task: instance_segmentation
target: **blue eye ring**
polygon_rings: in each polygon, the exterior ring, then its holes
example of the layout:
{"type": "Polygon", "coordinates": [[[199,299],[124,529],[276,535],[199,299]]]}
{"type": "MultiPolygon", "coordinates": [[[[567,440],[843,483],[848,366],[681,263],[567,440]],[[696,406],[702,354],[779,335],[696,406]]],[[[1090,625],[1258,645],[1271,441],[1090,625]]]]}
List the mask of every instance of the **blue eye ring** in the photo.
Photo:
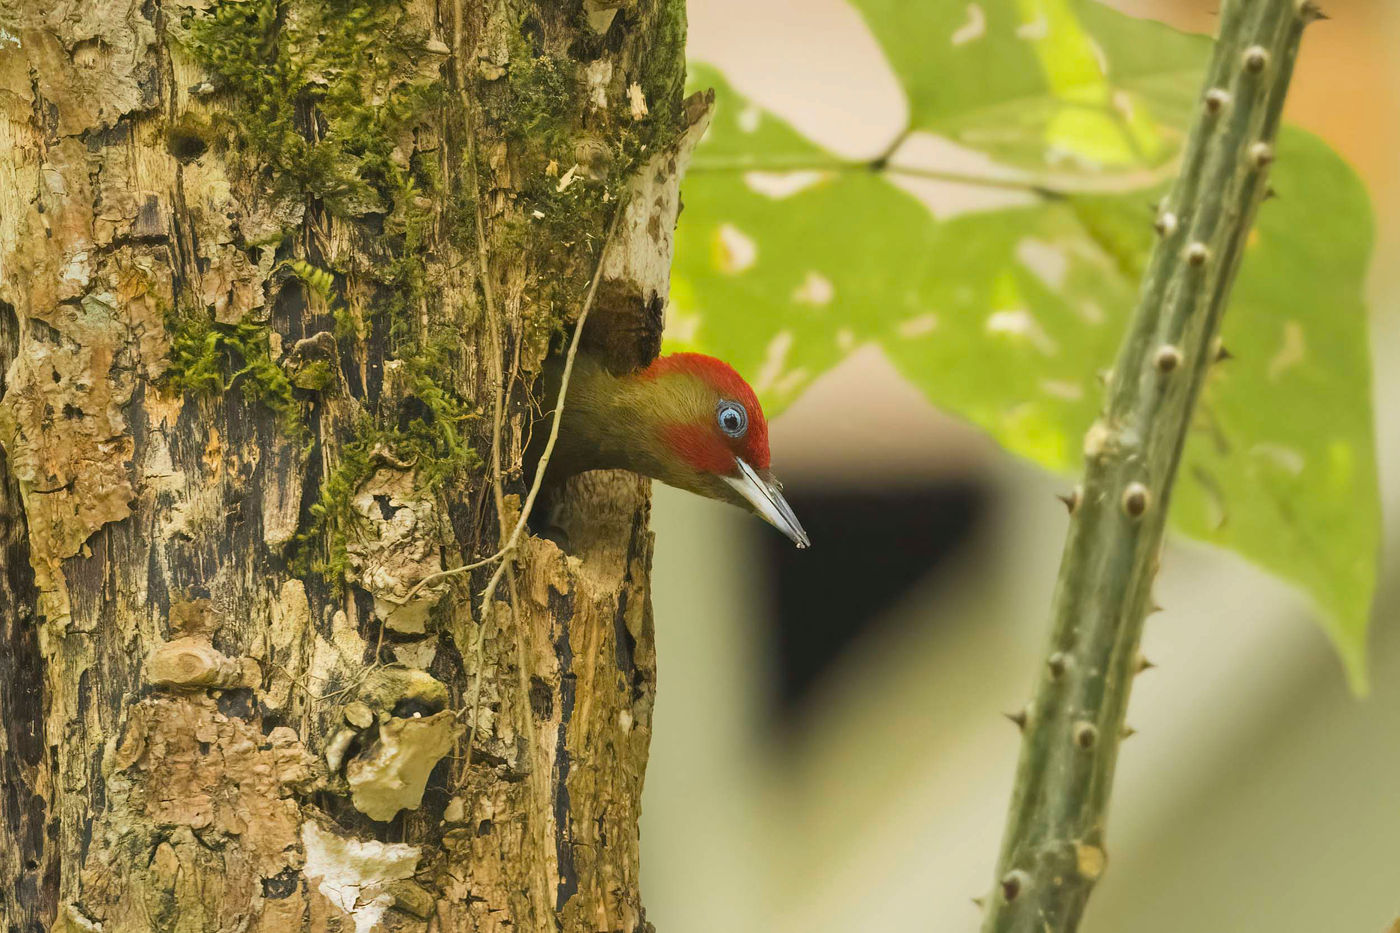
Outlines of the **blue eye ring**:
{"type": "Polygon", "coordinates": [[[748,425],[748,417],[746,409],[740,403],[728,400],[723,400],[718,403],[716,410],[716,420],[721,432],[732,438],[740,438],[745,435],[748,425]]]}

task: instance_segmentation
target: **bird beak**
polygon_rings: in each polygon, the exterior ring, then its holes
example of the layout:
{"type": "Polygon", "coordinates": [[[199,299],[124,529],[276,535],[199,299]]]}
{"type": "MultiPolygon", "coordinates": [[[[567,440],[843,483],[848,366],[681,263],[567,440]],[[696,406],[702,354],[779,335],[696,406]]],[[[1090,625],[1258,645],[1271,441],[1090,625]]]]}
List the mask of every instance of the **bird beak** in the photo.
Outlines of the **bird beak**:
{"type": "Polygon", "coordinates": [[[810,547],[810,540],[781,492],[781,484],[771,478],[765,479],[742,459],[736,458],[739,473],[737,477],[723,477],[753,508],[758,515],[788,536],[799,549],[810,547]]]}

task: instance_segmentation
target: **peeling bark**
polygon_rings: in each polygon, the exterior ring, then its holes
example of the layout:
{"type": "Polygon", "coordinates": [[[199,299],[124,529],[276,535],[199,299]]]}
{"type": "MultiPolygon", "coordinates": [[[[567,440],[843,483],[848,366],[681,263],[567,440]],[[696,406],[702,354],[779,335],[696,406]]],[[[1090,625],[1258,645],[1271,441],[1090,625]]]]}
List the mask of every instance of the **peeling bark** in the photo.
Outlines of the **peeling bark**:
{"type": "Polygon", "coordinates": [[[590,320],[590,349],[622,369],[656,354],[683,163],[704,125],[706,101],[682,106],[684,14],[679,0],[567,3],[466,0],[0,0],[0,742],[0,888],[0,927],[9,930],[197,931],[416,930],[639,931],[647,928],[639,892],[637,823],[655,689],[647,483],[627,474],[578,478],[558,510],[571,550],[531,536],[514,557],[517,584],[478,619],[474,603],[492,569],[425,579],[490,555],[500,546],[489,462],[500,458],[507,507],[517,508],[529,481],[520,461],[542,401],[531,394],[545,354],[578,313],[614,211],[626,203],[590,320]],[[505,392],[500,450],[492,450],[494,393],[505,392]]]}

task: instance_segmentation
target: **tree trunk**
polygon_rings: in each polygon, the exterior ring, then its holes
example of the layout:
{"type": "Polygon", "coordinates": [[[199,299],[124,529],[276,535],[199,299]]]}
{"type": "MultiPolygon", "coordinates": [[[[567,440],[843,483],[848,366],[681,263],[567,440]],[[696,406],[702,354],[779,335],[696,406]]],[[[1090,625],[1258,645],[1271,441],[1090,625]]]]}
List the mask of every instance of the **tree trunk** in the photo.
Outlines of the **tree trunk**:
{"type": "Polygon", "coordinates": [[[493,599],[481,599],[497,566],[431,577],[494,555],[509,537],[531,477],[520,456],[548,400],[532,396],[541,361],[580,313],[597,272],[588,346],[622,368],[655,355],[683,160],[704,126],[704,107],[682,104],[684,15],[682,0],[0,0],[0,575],[0,891],[4,930],[200,931],[397,930],[633,931],[647,928],[638,888],[638,813],[656,683],[649,591],[648,485],[629,475],[594,474],[574,484],[556,511],[570,547],[524,537],[493,599]]]}

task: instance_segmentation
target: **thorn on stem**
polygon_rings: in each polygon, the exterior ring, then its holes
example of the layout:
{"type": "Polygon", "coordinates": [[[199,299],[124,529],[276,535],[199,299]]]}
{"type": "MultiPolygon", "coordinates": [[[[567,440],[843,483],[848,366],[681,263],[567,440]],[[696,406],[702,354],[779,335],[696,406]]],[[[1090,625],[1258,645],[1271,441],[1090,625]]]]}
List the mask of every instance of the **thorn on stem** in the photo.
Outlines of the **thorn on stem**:
{"type": "Polygon", "coordinates": [[[1003,895],[1007,901],[1014,901],[1021,892],[1029,880],[1025,872],[1018,869],[1009,872],[1001,879],[1000,884],[1003,895]]]}
{"type": "Polygon", "coordinates": [[[1024,731],[1028,720],[1028,712],[1024,709],[1011,713],[1004,713],[1003,715],[1017,726],[1019,731],[1024,731]]]}
{"type": "Polygon", "coordinates": [[[1177,230],[1178,222],[1178,218],[1173,212],[1164,212],[1159,215],[1154,223],[1154,228],[1160,236],[1169,236],[1177,230]]]}
{"type": "Polygon", "coordinates": [[[1144,655],[1140,653],[1138,653],[1135,672],[1139,674],[1157,666],[1144,655]]]}
{"type": "Polygon", "coordinates": [[[1133,518],[1139,517],[1145,513],[1150,503],[1150,494],[1147,488],[1141,483],[1134,482],[1128,485],[1124,491],[1122,499],[1122,506],[1126,514],[1133,518]]]}
{"type": "Polygon", "coordinates": [[[1091,749],[1096,743],[1098,735],[1098,730],[1092,723],[1086,722],[1081,722],[1076,725],[1074,733],[1074,740],[1076,745],[1083,749],[1091,749]]]}
{"type": "Polygon", "coordinates": [[[986,906],[986,898],[983,896],[976,896],[971,898],[972,903],[980,910],[985,910],[986,906]]]}
{"type": "Polygon", "coordinates": [[[1165,374],[1174,371],[1182,361],[1181,351],[1175,346],[1167,344],[1159,348],[1154,359],[1154,365],[1158,371],[1165,374]]]}
{"type": "Polygon", "coordinates": [[[1243,53],[1243,65],[1248,72],[1256,74],[1262,72],[1269,62],[1269,52],[1262,47],[1257,45],[1249,48],[1243,53]]]}
{"type": "Polygon", "coordinates": [[[1209,249],[1204,243],[1198,242],[1194,242],[1188,246],[1185,252],[1185,257],[1188,263],[1192,266],[1199,267],[1204,265],[1209,256],[1209,249]]]}
{"type": "Polygon", "coordinates": [[[1077,486],[1068,494],[1057,494],[1056,498],[1060,500],[1066,507],[1070,515],[1074,514],[1080,504],[1082,497],[1082,486],[1077,486]]]}
{"type": "Polygon", "coordinates": [[[1273,147],[1268,143],[1262,141],[1254,143],[1250,148],[1249,155],[1251,164],[1257,169],[1262,169],[1274,161],[1275,156],[1273,147]]]}
{"type": "Polygon", "coordinates": [[[1213,115],[1220,113],[1230,101],[1230,95],[1225,89],[1215,88],[1207,92],[1204,99],[1207,112],[1213,115]]]}
{"type": "Polygon", "coordinates": [[[1315,3],[1310,0],[1304,0],[1299,7],[1299,14],[1307,24],[1322,20],[1327,20],[1331,18],[1315,3]]]}
{"type": "Polygon", "coordinates": [[[1131,737],[1137,733],[1136,729],[1130,726],[1125,725],[1121,731],[1120,736],[1120,740],[1125,740],[1131,737]]]}
{"type": "Polygon", "coordinates": [[[1051,654],[1047,660],[1047,667],[1053,679],[1058,679],[1063,675],[1068,666],[1069,660],[1067,656],[1062,652],[1057,651],[1051,654]]]}

